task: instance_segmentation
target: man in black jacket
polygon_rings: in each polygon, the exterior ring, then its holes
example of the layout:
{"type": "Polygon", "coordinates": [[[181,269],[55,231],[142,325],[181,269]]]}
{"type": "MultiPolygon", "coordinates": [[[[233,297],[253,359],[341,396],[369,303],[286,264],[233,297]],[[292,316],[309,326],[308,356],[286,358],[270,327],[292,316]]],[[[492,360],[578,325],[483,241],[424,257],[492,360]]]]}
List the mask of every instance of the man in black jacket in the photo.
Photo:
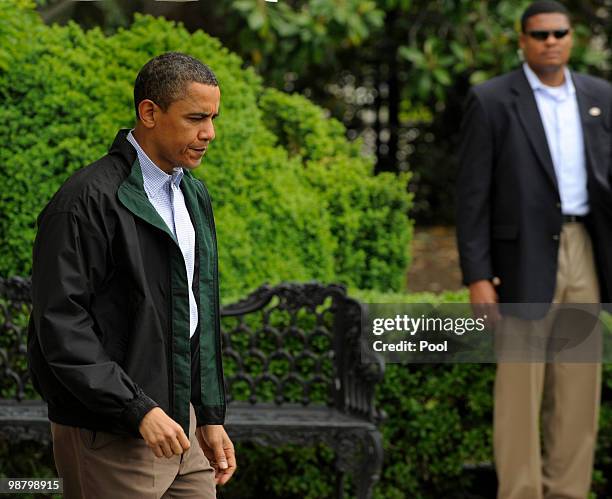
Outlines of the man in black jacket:
{"type": "Polygon", "coordinates": [[[151,60],[140,70],[133,89],[137,121],[135,129],[119,131],[107,155],[72,175],[57,192],[40,215],[33,256],[32,291],[33,312],[30,319],[28,345],[29,366],[34,386],[48,403],[56,464],[67,498],[199,497],[215,498],[215,483],[226,483],[236,469],[233,446],[224,429],[225,397],[221,359],[217,254],[214,222],[209,194],[203,184],[192,175],[215,136],[213,121],[219,113],[220,91],[214,73],[197,59],[180,53],[166,53],[151,60]]]}
{"type": "MultiPolygon", "coordinates": [[[[572,30],[567,10],[557,2],[545,1],[532,3],[523,14],[520,44],[525,60],[521,68],[472,88],[468,100],[459,155],[457,232],[464,283],[469,286],[471,303],[494,317],[498,317],[497,303],[544,304],[609,302],[612,289],[612,86],[606,81],[570,71],[567,67],[572,45],[572,30]]],[[[500,499],[530,499],[549,498],[586,499],[590,486],[600,397],[601,367],[597,362],[551,363],[525,361],[498,364],[495,386],[494,445],[500,499]],[[544,459],[540,449],[539,415],[542,407],[544,459]]],[[[499,330],[511,333],[500,338],[511,342],[552,324],[545,307],[513,306],[516,317],[504,317],[499,330]]]]}

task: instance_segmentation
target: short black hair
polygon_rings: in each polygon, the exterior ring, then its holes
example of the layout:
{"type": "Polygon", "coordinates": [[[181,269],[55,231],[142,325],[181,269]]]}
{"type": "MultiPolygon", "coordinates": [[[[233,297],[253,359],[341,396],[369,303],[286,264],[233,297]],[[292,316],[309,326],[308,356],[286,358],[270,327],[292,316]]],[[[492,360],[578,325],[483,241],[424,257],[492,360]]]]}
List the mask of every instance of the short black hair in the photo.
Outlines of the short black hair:
{"type": "Polygon", "coordinates": [[[136,118],[139,119],[138,107],[141,101],[149,99],[156,103],[163,111],[167,110],[171,103],[182,98],[185,94],[187,83],[195,82],[218,87],[218,82],[214,73],[208,66],[192,56],[178,52],[168,52],[152,58],[142,67],[136,78],[134,86],[134,101],[136,118]]]}
{"type": "Polygon", "coordinates": [[[524,11],[521,18],[521,30],[525,34],[527,21],[531,17],[539,14],[548,13],[560,13],[565,15],[570,21],[570,14],[567,8],[559,2],[552,0],[542,0],[531,3],[524,11]]]}

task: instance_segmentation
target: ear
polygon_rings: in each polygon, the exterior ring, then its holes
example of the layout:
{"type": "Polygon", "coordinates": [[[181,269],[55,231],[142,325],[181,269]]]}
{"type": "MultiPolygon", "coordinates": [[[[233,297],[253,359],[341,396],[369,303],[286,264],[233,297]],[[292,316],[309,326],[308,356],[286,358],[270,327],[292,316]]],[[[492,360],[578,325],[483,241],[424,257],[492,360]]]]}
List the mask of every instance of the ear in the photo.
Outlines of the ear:
{"type": "Polygon", "coordinates": [[[158,106],[152,101],[148,99],[144,99],[139,103],[138,108],[139,115],[141,124],[147,128],[153,128],[155,125],[155,121],[156,115],[159,111],[158,106]]]}
{"type": "Polygon", "coordinates": [[[521,32],[519,38],[519,45],[520,49],[524,50],[525,45],[527,36],[525,33],[521,32]]]}

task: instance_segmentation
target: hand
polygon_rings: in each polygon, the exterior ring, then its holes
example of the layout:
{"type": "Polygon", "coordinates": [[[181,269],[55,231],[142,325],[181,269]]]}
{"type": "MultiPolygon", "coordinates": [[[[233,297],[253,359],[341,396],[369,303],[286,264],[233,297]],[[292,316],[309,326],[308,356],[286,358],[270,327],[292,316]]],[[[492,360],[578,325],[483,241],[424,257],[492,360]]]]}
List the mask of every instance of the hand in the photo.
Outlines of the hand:
{"type": "Polygon", "coordinates": [[[190,448],[190,443],[181,426],[171,418],[159,407],[155,407],[146,414],[140,423],[139,430],[145,441],[157,457],[164,457],[169,458],[175,455],[179,455],[190,448]]]}
{"type": "Polygon", "coordinates": [[[480,280],[474,282],[469,285],[470,298],[470,302],[472,305],[473,312],[476,317],[484,317],[488,326],[494,326],[501,318],[497,305],[498,297],[493,285],[489,280],[480,280]]]}
{"type": "Polygon", "coordinates": [[[215,482],[221,486],[229,481],[236,469],[236,463],[234,447],[230,439],[222,425],[204,425],[196,429],[196,433],[200,446],[211,465],[215,470],[215,482]]]}

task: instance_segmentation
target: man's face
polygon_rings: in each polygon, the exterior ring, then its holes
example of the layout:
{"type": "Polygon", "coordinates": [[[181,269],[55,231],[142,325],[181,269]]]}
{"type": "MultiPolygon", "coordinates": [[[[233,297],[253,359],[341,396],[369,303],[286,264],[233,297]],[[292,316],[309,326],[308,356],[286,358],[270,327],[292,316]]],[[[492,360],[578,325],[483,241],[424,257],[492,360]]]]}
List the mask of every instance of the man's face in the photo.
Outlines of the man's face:
{"type": "Polygon", "coordinates": [[[520,35],[520,46],[523,52],[525,60],[536,73],[555,71],[567,64],[570,56],[573,43],[572,33],[569,20],[563,13],[544,13],[535,15],[527,19],[524,33],[520,35]],[[548,36],[543,40],[538,39],[531,35],[538,36],[538,32],[549,31],[548,36]],[[565,30],[570,30],[563,38],[556,38],[552,32],[561,32],[565,30]]]}
{"type": "Polygon", "coordinates": [[[185,94],[182,98],[171,103],[165,112],[155,106],[155,124],[151,131],[151,142],[155,152],[154,160],[160,168],[167,172],[171,172],[174,167],[181,167],[192,170],[198,167],[211,141],[215,138],[215,134],[213,121],[219,113],[220,98],[220,91],[218,87],[195,82],[191,82],[187,85],[185,94]]]}

